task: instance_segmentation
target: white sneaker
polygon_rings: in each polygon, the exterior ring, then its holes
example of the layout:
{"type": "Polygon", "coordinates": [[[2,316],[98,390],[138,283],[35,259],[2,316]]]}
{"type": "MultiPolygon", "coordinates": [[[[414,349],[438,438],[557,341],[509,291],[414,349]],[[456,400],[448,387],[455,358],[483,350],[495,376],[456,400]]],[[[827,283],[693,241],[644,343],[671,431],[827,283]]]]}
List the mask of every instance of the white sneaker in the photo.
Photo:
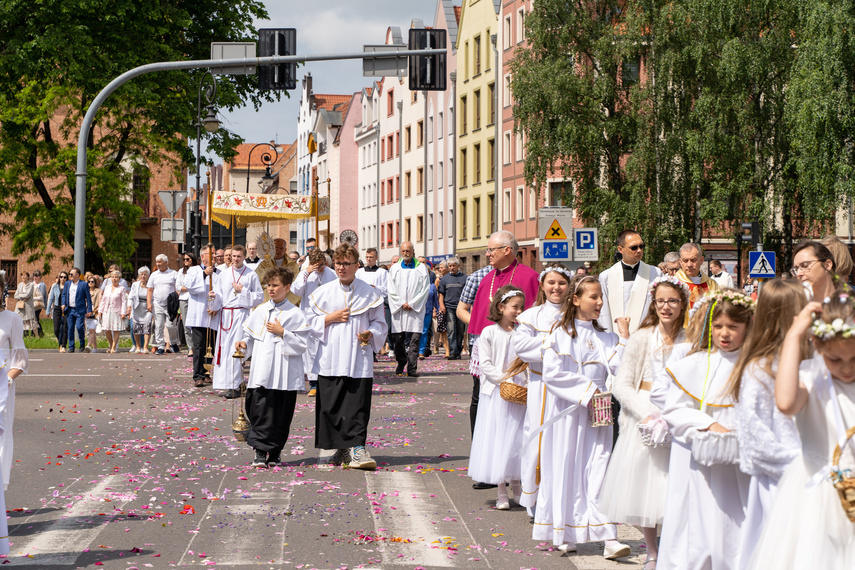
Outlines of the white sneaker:
{"type": "Polygon", "coordinates": [[[610,540],[605,542],[604,555],[605,559],[610,560],[626,557],[631,555],[631,548],[627,545],[614,540],[610,540]]]}
{"type": "Polygon", "coordinates": [[[363,445],[351,448],[351,457],[348,466],[351,468],[370,470],[376,469],[376,462],[370,455],[363,445]]]}
{"type": "Polygon", "coordinates": [[[558,546],[557,549],[562,552],[576,552],[577,549],[575,543],[571,544],[569,543],[565,543],[558,546]]]}
{"type": "Polygon", "coordinates": [[[92,348],[90,346],[86,346],[84,349],[85,354],[86,353],[90,353],[92,352],[92,348]]]}

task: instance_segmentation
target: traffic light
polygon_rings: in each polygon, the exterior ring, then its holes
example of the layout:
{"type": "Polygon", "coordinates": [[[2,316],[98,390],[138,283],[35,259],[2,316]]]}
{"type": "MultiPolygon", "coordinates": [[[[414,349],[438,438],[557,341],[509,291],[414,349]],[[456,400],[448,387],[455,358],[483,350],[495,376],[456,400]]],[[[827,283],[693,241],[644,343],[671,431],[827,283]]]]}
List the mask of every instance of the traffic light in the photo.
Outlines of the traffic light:
{"type": "MultiPolygon", "coordinates": [[[[258,56],[263,57],[278,55],[296,55],[296,29],[292,28],[284,29],[259,29],[258,56]]],[[[296,89],[296,62],[271,65],[258,65],[259,90],[289,90],[296,89]]]]}
{"type": "Polygon", "coordinates": [[[760,234],[760,226],[759,222],[743,222],[741,225],[741,231],[739,235],[740,243],[750,243],[753,247],[761,243],[760,234]]]}
{"type": "MultiPolygon", "coordinates": [[[[446,73],[447,57],[445,53],[436,55],[409,55],[409,91],[446,91],[446,73]]],[[[447,34],[445,29],[409,29],[409,50],[445,49],[447,45],[447,34]]]]}

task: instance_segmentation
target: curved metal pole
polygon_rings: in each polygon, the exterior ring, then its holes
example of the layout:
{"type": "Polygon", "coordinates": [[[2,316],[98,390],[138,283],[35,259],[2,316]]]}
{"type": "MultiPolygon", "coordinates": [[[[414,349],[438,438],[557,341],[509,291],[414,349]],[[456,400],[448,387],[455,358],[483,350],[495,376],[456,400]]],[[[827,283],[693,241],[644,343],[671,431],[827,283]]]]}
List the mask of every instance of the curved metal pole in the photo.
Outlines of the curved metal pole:
{"type": "Polygon", "coordinates": [[[446,53],[445,49],[429,50],[412,50],[402,49],[380,53],[349,53],[294,56],[275,56],[235,59],[162,62],[143,65],[128,71],[112,80],[95,98],[86,113],[82,122],[78,142],[75,201],[74,265],[83,271],[85,262],[85,237],[87,162],[87,143],[95,116],[108,96],[126,82],[138,76],[157,71],[198,69],[203,68],[214,70],[235,66],[255,66],[273,64],[344,59],[385,59],[413,55],[432,55],[446,53]]]}
{"type": "Polygon", "coordinates": [[[270,174],[270,169],[282,156],[280,149],[279,149],[271,143],[267,142],[262,142],[254,145],[250,150],[247,157],[247,168],[246,189],[246,193],[249,194],[250,182],[251,156],[253,151],[260,146],[269,146],[276,158],[272,159],[270,154],[266,153],[262,154],[262,163],[265,167],[266,170],[265,175],[270,174]]]}

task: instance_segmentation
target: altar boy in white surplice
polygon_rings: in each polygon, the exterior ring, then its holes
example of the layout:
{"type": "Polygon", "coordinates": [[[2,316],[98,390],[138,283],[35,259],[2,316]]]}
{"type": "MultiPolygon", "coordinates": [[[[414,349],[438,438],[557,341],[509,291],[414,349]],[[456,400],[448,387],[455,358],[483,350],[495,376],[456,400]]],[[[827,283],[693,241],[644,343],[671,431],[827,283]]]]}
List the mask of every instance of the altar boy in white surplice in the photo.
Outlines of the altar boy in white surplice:
{"type": "Polygon", "coordinates": [[[242,325],[249,316],[251,310],[262,302],[263,298],[262,288],[256,273],[243,264],[246,251],[242,245],[235,245],[232,250],[232,265],[224,269],[214,283],[214,290],[208,295],[213,301],[213,310],[220,310],[220,318],[216,349],[214,355],[213,386],[214,390],[225,390],[225,398],[235,398],[240,396],[238,389],[243,379],[242,365],[240,360],[232,357],[235,343],[243,337],[242,325]]]}
{"type": "Polygon", "coordinates": [[[638,329],[641,322],[649,311],[650,299],[648,292],[650,283],[661,274],[660,270],[641,261],[645,245],[640,235],[633,230],[625,230],[617,238],[617,250],[622,259],[600,275],[599,279],[603,293],[603,306],[598,322],[607,331],[616,332],[614,320],[620,317],[630,317],[629,325],[631,333],[638,329]]]}
{"type": "Polygon", "coordinates": [[[387,331],[383,300],[376,289],[355,277],[358,266],[358,251],[350,245],[344,243],[335,250],[333,257],[337,279],[318,288],[309,298],[310,311],[308,315],[312,332],[319,342],[317,357],[314,363],[314,370],[318,375],[316,415],[315,447],[320,449],[319,464],[327,467],[348,463],[352,468],[375,469],[376,463],[365,449],[372,396],[374,354],[382,347],[387,331]]]}
{"type": "Polygon", "coordinates": [[[246,356],[253,356],[246,396],[246,409],[251,426],[246,442],[256,451],[253,466],[260,467],[281,465],[280,454],[287,440],[295,408],[298,393],[303,387],[303,362],[302,357],[306,350],[309,333],[308,323],[302,311],[289,302],[287,298],[293,276],[290,270],[284,267],[270,269],[266,274],[264,280],[270,300],[257,307],[243,325],[243,339],[235,344],[235,349],[246,350],[246,356]]]}

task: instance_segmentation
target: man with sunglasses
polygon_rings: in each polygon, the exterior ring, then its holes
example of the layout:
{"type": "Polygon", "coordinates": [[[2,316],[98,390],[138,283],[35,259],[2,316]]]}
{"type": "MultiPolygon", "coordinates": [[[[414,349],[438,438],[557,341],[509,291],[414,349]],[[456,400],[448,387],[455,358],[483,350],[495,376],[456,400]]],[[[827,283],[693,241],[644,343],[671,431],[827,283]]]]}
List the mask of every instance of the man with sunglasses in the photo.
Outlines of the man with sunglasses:
{"type": "Polygon", "coordinates": [[[648,291],[649,284],[661,274],[660,270],[641,261],[645,246],[642,238],[635,230],[625,230],[617,237],[617,251],[621,259],[611,267],[600,275],[599,279],[603,293],[603,304],[598,322],[607,330],[617,332],[614,324],[616,319],[622,317],[629,317],[630,332],[636,331],[648,311],[651,300],[648,291]]]}

